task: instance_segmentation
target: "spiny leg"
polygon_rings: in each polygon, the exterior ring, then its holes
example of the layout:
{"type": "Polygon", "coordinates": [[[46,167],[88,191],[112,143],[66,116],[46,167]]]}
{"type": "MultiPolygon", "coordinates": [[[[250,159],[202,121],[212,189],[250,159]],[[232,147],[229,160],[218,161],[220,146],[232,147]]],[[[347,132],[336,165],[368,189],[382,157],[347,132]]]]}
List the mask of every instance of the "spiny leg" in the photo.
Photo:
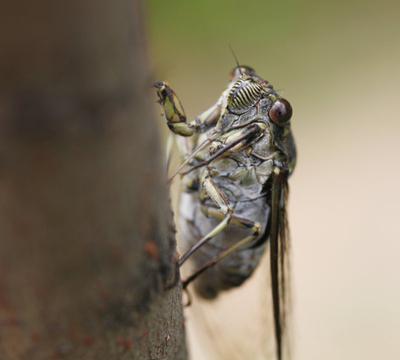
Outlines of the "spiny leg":
{"type": "MultiPolygon", "coordinates": [[[[248,236],[237,242],[223,251],[217,256],[198,269],[191,275],[186,279],[182,281],[182,285],[185,290],[189,284],[205,271],[218,263],[222,260],[241,248],[242,248],[256,240],[260,233],[261,225],[257,222],[244,218],[234,215],[232,215],[231,223],[237,225],[247,228],[251,229],[251,234],[248,236]]],[[[221,216],[221,214],[218,210],[209,208],[209,215],[217,218],[221,216]]]]}
{"type": "Polygon", "coordinates": [[[164,110],[164,114],[167,121],[168,126],[172,132],[178,135],[185,136],[191,136],[195,133],[193,126],[187,122],[187,119],[182,105],[179,99],[176,95],[174,91],[164,82],[157,82],[153,85],[157,90],[157,94],[159,98],[159,102],[162,106],[164,110]]]}
{"type": "Polygon", "coordinates": [[[182,169],[195,158],[198,153],[203,150],[212,143],[212,142],[217,136],[216,137],[215,135],[208,138],[201,143],[195,148],[194,148],[192,152],[186,156],[185,160],[181,162],[181,163],[176,169],[172,175],[170,176],[169,181],[172,181],[175,177],[175,176],[179,174],[182,169]]]}
{"type": "Polygon", "coordinates": [[[180,173],[182,176],[191,173],[192,171],[205,166],[209,164],[216,159],[219,158],[229,151],[233,151],[237,152],[245,148],[253,141],[263,136],[265,131],[266,125],[262,123],[253,123],[243,128],[232,131],[224,138],[224,142],[223,146],[218,149],[211,155],[207,158],[194,165],[188,169],[180,173]]]}
{"type": "Polygon", "coordinates": [[[172,144],[176,142],[183,161],[178,168],[169,179],[169,183],[182,170],[184,166],[192,161],[198,153],[210,145],[216,136],[216,134],[212,135],[198,146],[199,134],[203,133],[216,125],[221,115],[223,96],[212,106],[197,117],[192,121],[188,121],[181,103],[178,97],[171,87],[166,82],[157,82],[154,85],[157,90],[159,101],[163,108],[166,121],[168,126],[172,133],[168,141],[167,156],[167,163],[166,167],[168,172],[171,156],[172,144]]]}
{"type": "Polygon", "coordinates": [[[205,132],[217,123],[221,114],[221,100],[204,112],[192,121],[188,121],[183,107],[178,97],[171,87],[165,82],[160,81],[155,83],[154,86],[157,90],[159,102],[163,108],[166,121],[169,128],[174,134],[184,137],[190,137],[181,148],[182,154],[185,158],[192,152],[197,143],[198,138],[198,134],[205,132]]]}
{"type": "Polygon", "coordinates": [[[179,266],[182,266],[187,259],[201,247],[224,230],[228,225],[233,215],[233,209],[230,205],[226,195],[215,185],[208,173],[203,180],[202,185],[205,190],[207,194],[215,203],[219,208],[219,214],[222,214],[221,218],[221,222],[213,229],[201,239],[192,246],[187,252],[183,254],[179,260],[179,266]]]}

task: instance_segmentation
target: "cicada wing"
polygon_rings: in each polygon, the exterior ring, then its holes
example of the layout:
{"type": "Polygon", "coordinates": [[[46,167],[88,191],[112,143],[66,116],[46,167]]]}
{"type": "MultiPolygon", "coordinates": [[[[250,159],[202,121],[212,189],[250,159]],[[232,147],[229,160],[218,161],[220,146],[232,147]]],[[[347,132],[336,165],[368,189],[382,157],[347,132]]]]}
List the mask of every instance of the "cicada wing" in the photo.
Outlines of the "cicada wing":
{"type": "Polygon", "coordinates": [[[271,208],[270,245],[270,260],[271,282],[273,313],[276,344],[277,360],[283,360],[284,354],[289,354],[289,349],[288,336],[289,338],[288,320],[290,309],[290,245],[290,241],[286,211],[288,195],[288,188],[287,175],[282,173],[273,175],[272,188],[271,208]]]}

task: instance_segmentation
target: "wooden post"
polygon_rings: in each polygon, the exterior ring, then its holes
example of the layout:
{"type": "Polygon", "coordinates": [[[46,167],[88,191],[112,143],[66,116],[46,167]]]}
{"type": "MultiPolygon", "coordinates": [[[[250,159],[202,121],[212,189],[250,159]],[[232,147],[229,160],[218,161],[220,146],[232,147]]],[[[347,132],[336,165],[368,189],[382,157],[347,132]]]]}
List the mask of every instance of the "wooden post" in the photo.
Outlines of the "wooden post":
{"type": "Polygon", "coordinates": [[[0,273],[0,359],[108,359],[186,359],[186,354],[179,282],[170,291],[163,290],[175,275],[175,240],[170,228],[170,213],[161,165],[157,123],[152,111],[153,96],[151,92],[140,0],[73,0],[58,2],[52,0],[15,2],[8,0],[3,4],[0,16],[0,273]]]}

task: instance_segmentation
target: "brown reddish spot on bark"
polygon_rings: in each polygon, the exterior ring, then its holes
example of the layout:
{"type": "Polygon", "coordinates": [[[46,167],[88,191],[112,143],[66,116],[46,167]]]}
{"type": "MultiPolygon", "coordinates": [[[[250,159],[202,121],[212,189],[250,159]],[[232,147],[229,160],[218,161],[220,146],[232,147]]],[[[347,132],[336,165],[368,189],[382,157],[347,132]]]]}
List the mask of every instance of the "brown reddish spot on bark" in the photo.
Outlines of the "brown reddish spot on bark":
{"type": "Polygon", "coordinates": [[[75,326],[70,325],[68,329],[68,339],[73,343],[79,341],[80,337],[77,330],[75,326]]]}
{"type": "Polygon", "coordinates": [[[94,343],[94,338],[91,336],[87,336],[83,338],[83,345],[87,347],[91,347],[94,343]]]}
{"type": "Polygon", "coordinates": [[[5,280],[2,275],[6,273],[5,269],[1,268],[0,271],[1,276],[0,279],[0,308],[1,310],[10,311],[14,311],[14,309],[9,299],[8,294],[8,287],[5,280]]]}
{"type": "Polygon", "coordinates": [[[147,242],[146,243],[144,249],[147,255],[153,259],[158,260],[159,260],[159,249],[155,241],[151,240],[147,242]]]}
{"type": "Polygon", "coordinates": [[[124,254],[124,250],[119,246],[115,246],[115,245],[111,247],[111,251],[110,253],[114,261],[119,262],[123,259],[124,254]]]}
{"type": "Polygon", "coordinates": [[[22,321],[18,319],[18,318],[14,316],[12,316],[2,319],[0,319],[0,326],[3,327],[21,327],[22,325],[22,321]]]}
{"type": "Polygon", "coordinates": [[[141,341],[144,337],[145,338],[149,336],[149,331],[145,330],[147,331],[143,332],[143,333],[139,338],[141,341]]]}
{"type": "Polygon", "coordinates": [[[2,289],[0,287],[0,308],[6,310],[10,309],[10,307],[11,307],[7,297],[6,296],[2,289]]]}
{"type": "Polygon", "coordinates": [[[109,300],[111,297],[111,293],[106,289],[104,285],[99,282],[95,285],[96,290],[100,300],[102,307],[103,307],[105,302],[109,301],[109,300]]]}
{"type": "Polygon", "coordinates": [[[41,338],[38,332],[34,332],[31,334],[31,338],[32,342],[37,343],[39,342],[41,338]]]}
{"type": "Polygon", "coordinates": [[[120,337],[122,338],[118,338],[117,341],[118,346],[119,346],[125,351],[127,351],[131,349],[133,345],[133,341],[129,339],[120,337]]]}

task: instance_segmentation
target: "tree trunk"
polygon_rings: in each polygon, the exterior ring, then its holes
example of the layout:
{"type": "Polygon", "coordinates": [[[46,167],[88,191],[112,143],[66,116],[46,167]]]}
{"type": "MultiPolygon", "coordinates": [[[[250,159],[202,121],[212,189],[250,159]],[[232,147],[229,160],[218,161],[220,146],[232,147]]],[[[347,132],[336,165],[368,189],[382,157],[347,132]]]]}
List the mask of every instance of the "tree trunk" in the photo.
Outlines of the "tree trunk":
{"type": "Polygon", "coordinates": [[[170,213],[161,167],[157,125],[153,115],[141,9],[137,0],[73,0],[58,2],[50,0],[13,2],[9,0],[3,4],[1,13],[0,100],[0,359],[108,359],[186,359],[186,353],[179,281],[169,290],[164,289],[176,279],[175,240],[171,232],[170,213]]]}

